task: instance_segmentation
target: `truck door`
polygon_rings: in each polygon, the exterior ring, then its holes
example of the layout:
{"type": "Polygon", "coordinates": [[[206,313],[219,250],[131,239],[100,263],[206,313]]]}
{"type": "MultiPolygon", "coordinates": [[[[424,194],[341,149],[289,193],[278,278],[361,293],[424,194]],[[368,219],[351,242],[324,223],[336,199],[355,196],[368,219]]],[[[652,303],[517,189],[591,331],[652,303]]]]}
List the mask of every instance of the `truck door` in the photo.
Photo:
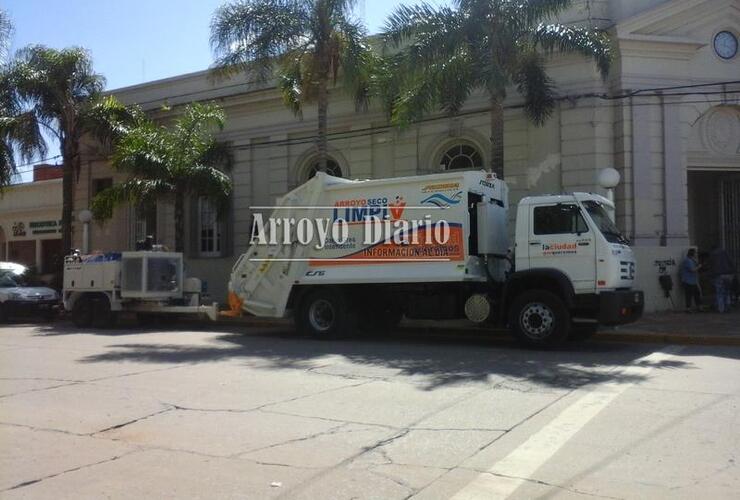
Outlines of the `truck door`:
{"type": "Polygon", "coordinates": [[[571,279],[576,292],[595,291],[596,265],[595,237],[581,213],[579,206],[574,203],[558,203],[554,204],[533,205],[531,213],[529,236],[529,254],[530,268],[553,268],[561,270],[571,279]]]}

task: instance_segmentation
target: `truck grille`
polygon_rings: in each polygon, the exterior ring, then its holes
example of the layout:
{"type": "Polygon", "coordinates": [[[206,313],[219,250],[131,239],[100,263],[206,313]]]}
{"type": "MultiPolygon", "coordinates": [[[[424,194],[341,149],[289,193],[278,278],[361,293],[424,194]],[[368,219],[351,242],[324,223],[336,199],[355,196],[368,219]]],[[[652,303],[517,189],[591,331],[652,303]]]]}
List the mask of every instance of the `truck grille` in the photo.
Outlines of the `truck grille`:
{"type": "Polygon", "coordinates": [[[634,280],[635,270],[635,263],[627,261],[620,261],[620,278],[623,280],[634,280]]]}

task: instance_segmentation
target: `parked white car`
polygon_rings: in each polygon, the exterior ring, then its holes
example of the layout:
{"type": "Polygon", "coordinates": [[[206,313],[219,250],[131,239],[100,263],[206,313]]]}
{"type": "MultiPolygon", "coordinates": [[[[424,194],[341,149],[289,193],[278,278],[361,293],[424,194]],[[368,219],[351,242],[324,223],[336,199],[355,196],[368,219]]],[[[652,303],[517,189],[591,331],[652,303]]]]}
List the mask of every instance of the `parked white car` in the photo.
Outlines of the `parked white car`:
{"type": "Polygon", "coordinates": [[[29,270],[21,264],[7,262],[0,262],[0,323],[11,317],[22,316],[37,319],[52,319],[59,311],[60,297],[56,291],[48,287],[26,286],[25,277],[29,270]]]}

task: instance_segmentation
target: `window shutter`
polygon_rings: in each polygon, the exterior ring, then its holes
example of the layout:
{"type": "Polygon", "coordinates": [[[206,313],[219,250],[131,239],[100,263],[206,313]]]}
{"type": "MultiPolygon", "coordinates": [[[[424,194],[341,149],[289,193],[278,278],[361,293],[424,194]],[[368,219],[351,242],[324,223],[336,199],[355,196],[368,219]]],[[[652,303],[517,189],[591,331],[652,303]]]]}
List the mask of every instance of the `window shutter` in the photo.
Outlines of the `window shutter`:
{"type": "Polygon", "coordinates": [[[233,201],[230,197],[220,221],[221,227],[221,257],[230,257],[233,255],[234,239],[234,206],[233,201]]]}
{"type": "Polygon", "coordinates": [[[199,205],[197,197],[190,197],[188,201],[188,207],[187,211],[188,217],[188,225],[187,223],[188,232],[185,245],[186,255],[191,258],[198,258],[199,256],[200,235],[199,220],[199,205]]]}

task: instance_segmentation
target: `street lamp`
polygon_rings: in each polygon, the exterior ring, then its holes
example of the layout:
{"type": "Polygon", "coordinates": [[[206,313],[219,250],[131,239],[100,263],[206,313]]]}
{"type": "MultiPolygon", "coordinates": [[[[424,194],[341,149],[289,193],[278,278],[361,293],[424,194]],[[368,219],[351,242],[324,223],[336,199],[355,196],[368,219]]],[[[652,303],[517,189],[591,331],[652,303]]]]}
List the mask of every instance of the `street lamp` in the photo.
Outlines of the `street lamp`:
{"type": "Polygon", "coordinates": [[[78,215],[78,220],[83,223],[83,245],[82,251],[83,255],[89,253],[89,224],[93,216],[90,210],[85,209],[80,211],[78,215]]]}
{"type": "MultiPolygon", "coordinates": [[[[597,177],[597,181],[600,186],[606,190],[606,197],[614,204],[614,189],[619,183],[621,179],[619,172],[616,169],[609,167],[600,170],[597,177]]],[[[610,210],[609,213],[613,221],[615,217],[615,210],[610,210]]]]}

